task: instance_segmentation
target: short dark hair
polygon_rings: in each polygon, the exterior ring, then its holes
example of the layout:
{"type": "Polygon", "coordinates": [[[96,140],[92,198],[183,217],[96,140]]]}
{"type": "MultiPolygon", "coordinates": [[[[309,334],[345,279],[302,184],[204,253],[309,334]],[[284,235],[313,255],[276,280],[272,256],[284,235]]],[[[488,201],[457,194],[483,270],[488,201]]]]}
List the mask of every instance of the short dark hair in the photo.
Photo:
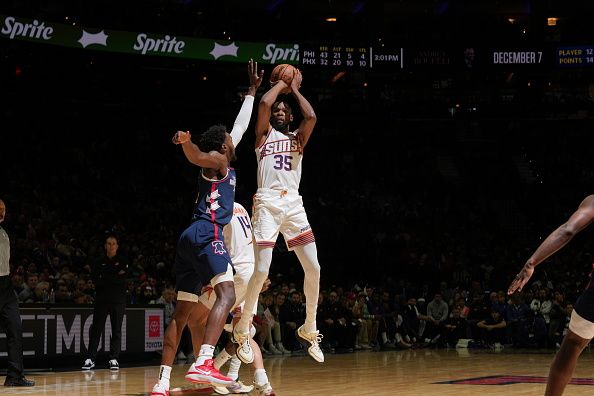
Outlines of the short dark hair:
{"type": "Polygon", "coordinates": [[[225,142],[227,130],[224,125],[213,125],[206,130],[200,137],[198,144],[201,151],[205,152],[216,151],[220,151],[222,146],[225,142]]]}

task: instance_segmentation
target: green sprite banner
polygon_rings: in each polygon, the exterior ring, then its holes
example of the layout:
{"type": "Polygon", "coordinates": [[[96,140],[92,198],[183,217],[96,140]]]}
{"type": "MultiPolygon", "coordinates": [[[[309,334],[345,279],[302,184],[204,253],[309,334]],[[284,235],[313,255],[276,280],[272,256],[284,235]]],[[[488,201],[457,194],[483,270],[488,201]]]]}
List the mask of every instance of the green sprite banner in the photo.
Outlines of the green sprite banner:
{"type": "Polygon", "coordinates": [[[130,32],[73,26],[34,19],[35,20],[10,16],[0,15],[0,37],[13,40],[22,40],[90,50],[95,50],[145,55],[152,55],[216,61],[246,62],[251,59],[268,64],[288,63],[295,64],[299,63],[299,44],[241,42],[237,41],[224,41],[177,36],[170,34],[156,34],[141,32],[130,32]]]}

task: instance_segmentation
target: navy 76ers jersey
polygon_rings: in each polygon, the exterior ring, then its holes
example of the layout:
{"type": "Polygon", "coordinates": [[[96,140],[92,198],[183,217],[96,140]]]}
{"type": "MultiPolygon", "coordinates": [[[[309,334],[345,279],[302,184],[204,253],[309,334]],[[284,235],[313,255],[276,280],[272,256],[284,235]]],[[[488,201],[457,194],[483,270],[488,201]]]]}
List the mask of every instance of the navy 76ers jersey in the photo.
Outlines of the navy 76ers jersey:
{"type": "Polygon", "coordinates": [[[202,171],[199,180],[199,194],[196,202],[192,219],[194,221],[201,219],[223,226],[227,224],[231,221],[233,214],[236,180],[236,176],[235,172],[232,168],[228,168],[226,176],[220,180],[215,180],[206,178],[202,171]]]}

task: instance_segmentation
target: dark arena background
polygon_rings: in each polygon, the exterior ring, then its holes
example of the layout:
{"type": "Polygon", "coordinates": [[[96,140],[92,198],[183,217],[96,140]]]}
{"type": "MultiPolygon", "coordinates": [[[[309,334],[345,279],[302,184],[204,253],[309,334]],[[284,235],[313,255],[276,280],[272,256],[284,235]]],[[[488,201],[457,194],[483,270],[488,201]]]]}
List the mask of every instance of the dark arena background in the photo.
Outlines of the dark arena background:
{"type": "MultiPolygon", "coordinates": [[[[257,186],[254,129],[259,99],[269,88],[270,71],[280,63],[294,64],[303,74],[301,93],[310,101],[318,121],[305,151],[300,191],[316,241],[321,272],[318,320],[326,362],[314,363],[293,336],[295,312],[304,314],[303,270],[280,236],[274,249],[269,288],[260,298],[259,318],[279,330],[260,337],[268,377],[276,395],[429,395],[543,395],[551,362],[568,331],[573,306],[588,283],[594,261],[593,230],[585,227],[567,246],[538,266],[526,288],[508,297],[507,287],[543,240],[569,217],[594,189],[594,2],[566,0],[505,0],[493,2],[455,0],[375,1],[229,0],[69,1],[5,0],[0,5],[0,197],[6,205],[5,229],[10,239],[10,279],[18,296],[22,324],[25,376],[36,381],[35,387],[0,389],[0,395],[149,395],[158,378],[164,332],[170,314],[164,297],[175,283],[173,268],[177,239],[191,221],[200,170],[170,141],[177,130],[189,130],[196,138],[213,123],[231,128],[248,88],[247,63],[253,58],[265,72],[247,132],[238,148],[236,198],[250,213],[257,186]],[[94,371],[79,371],[86,357],[96,293],[92,274],[95,263],[104,253],[105,237],[117,234],[120,253],[129,263],[119,372],[107,369],[111,324],[107,322],[94,371]],[[431,311],[443,299],[448,312],[438,321],[431,311]],[[480,325],[506,323],[494,332],[480,325]]],[[[190,341],[184,337],[171,376],[171,395],[210,394],[214,389],[183,381],[192,360],[190,341]]],[[[594,356],[587,345],[564,395],[591,394],[594,383],[594,356]]],[[[7,366],[7,336],[0,332],[0,375],[7,366]]],[[[253,368],[243,364],[239,373],[244,385],[252,384],[253,368]]],[[[302,117],[293,96],[287,96],[295,111],[295,129],[302,117]]]]}

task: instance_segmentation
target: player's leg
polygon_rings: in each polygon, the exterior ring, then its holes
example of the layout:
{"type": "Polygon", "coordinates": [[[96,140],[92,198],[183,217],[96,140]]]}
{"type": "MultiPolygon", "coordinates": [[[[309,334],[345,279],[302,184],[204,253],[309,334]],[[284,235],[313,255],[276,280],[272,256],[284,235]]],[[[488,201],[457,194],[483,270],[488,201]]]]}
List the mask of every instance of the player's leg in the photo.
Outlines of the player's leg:
{"type": "MultiPolygon", "coordinates": [[[[594,336],[594,324],[581,316],[574,310],[572,314],[568,332],[563,340],[560,348],[556,355],[550,368],[545,395],[546,396],[553,396],[562,395],[565,388],[572,376],[579,357],[583,350],[594,336]]],[[[579,300],[575,307],[577,308],[581,302],[579,300]]]]}
{"type": "Polygon", "coordinates": [[[224,325],[229,312],[235,302],[235,296],[233,278],[233,271],[228,256],[215,256],[207,255],[207,259],[212,270],[212,272],[218,274],[211,279],[211,284],[216,295],[216,299],[208,316],[204,332],[204,339],[199,351],[199,354],[196,361],[190,368],[186,376],[186,380],[196,383],[203,383],[208,382],[215,386],[224,385],[224,386],[231,385],[234,381],[227,377],[221,374],[215,369],[213,357],[215,346],[223,330],[224,325]],[[221,262],[226,262],[226,271],[221,272],[221,262]]]}
{"type": "MultiPolygon", "coordinates": [[[[254,369],[254,386],[245,386],[241,381],[237,381],[239,369],[241,362],[237,357],[234,344],[228,344],[226,348],[217,356],[217,362],[215,366],[221,367],[226,361],[230,360],[230,366],[227,375],[236,380],[236,384],[226,388],[231,393],[248,393],[255,389],[257,395],[275,395],[271,386],[264,366],[262,353],[258,344],[254,341],[253,337],[255,334],[255,328],[250,325],[250,343],[254,357],[253,365],[254,369]]],[[[242,315],[239,309],[239,313],[235,311],[234,315],[242,315]]],[[[220,389],[215,389],[216,392],[223,394],[220,389]]],[[[238,318],[234,316],[235,323],[238,318]]]]}
{"type": "Polygon", "coordinates": [[[205,307],[201,302],[202,295],[201,294],[199,301],[195,306],[188,319],[188,323],[187,325],[190,331],[194,355],[197,356],[199,355],[201,345],[203,344],[205,327],[209,312],[209,308],[205,307]]]}
{"type": "Polygon", "coordinates": [[[169,392],[170,378],[172,367],[184,328],[188,322],[190,316],[198,302],[198,297],[200,280],[199,275],[194,266],[194,261],[195,257],[192,246],[192,233],[189,227],[182,235],[178,241],[174,266],[176,279],[177,300],[172,319],[164,333],[164,344],[158,382],[154,387],[151,396],[167,396],[169,392]]]}
{"type": "MultiPolygon", "coordinates": [[[[252,320],[250,320],[250,339],[253,350],[254,358],[253,367],[254,365],[254,378],[253,382],[255,387],[256,395],[274,396],[275,394],[268,378],[264,366],[262,352],[258,344],[253,339],[256,332],[255,328],[252,324],[252,320]]],[[[252,319],[257,312],[257,300],[256,303],[252,305],[246,305],[245,302],[236,309],[234,313],[234,320],[237,320],[237,316],[241,317],[246,316],[252,319]],[[245,307],[252,307],[246,309],[245,307]]]]}
{"type": "Polygon", "coordinates": [[[317,304],[319,294],[320,272],[320,266],[317,257],[317,247],[315,242],[308,243],[310,244],[295,247],[294,250],[304,270],[304,292],[306,299],[306,317],[304,327],[305,332],[312,332],[316,331],[316,326],[317,304]]]}
{"type": "MultiPolygon", "coordinates": [[[[246,304],[252,304],[257,303],[260,291],[268,275],[268,272],[272,258],[272,248],[263,248],[256,246],[255,249],[257,267],[248,285],[248,290],[246,294],[246,304]]],[[[250,344],[249,331],[250,322],[251,318],[248,318],[246,314],[237,324],[234,328],[233,333],[233,340],[238,343],[237,356],[245,363],[252,363],[254,358],[252,349],[250,344]]]]}
{"type": "Polygon", "coordinates": [[[291,207],[280,230],[284,236],[289,250],[294,250],[304,270],[304,292],[306,299],[306,317],[304,325],[297,329],[297,338],[308,348],[308,352],[311,357],[318,362],[324,362],[324,356],[319,344],[321,341],[321,336],[317,330],[316,321],[319,292],[320,272],[320,266],[317,255],[317,248],[314,235],[309,224],[300,196],[296,196],[291,203],[291,207]]]}
{"type": "Polygon", "coordinates": [[[262,354],[258,344],[252,339],[252,344],[254,355],[254,378],[253,382],[255,387],[256,395],[269,396],[274,396],[275,394],[273,390],[264,367],[262,354]]]}
{"type": "MultiPolygon", "coordinates": [[[[245,300],[245,306],[256,306],[260,292],[268,275],[272,259],[273,248],[279,232],[281,217],[279,208],[276,207],[273,200],[262,198],[257,193],[254,202],[254,211],[252,223],[254,232],[255,244],[255,269],[248,285],[245,300]]],[[[233,334],[233,338],[238,345],[237,352],[237,356],[245,363],[252,363],[254,358],[250,343],[249,330],[252,317],[244,314],[240,320],[234,328],[233,334]]]]}
{"type": "MultiPolygon", "coordinates": [[[[253,386],[245,386],[239,379],[239,369],[241,365],[241,361],[237,358],[235,344],[229,340],[229,341],[223,350],[216,356],[214,366],[219,372],[223,366],[228,362],[230,362],[226,376],[230,378],[236,382],[234,384],[224,387],[219,386],[214,388],[215,393],[222,394],[235,394],[240,393],[247,394],[253,390],[253,386]]],[[[234,326],[239,319],[234,317],[231,329],[234,326]]],[[[234,309],[234,314],[241,309],[239,306],[234,309]]],[[[237,273],[235,278],[237,281],[237,273]]],[[[236,294],[238,291],[236,287],[236,294]]]]}
{"type": "MultiPolygon", "coordinates": [[[[151,392],[151,396],[167,396],[169,392],[170,382],[170,375],[175,357],[181,338],[183,330],[188,322],[188,319],[196,303],[192,301],[192,297],[188,298],[190,293],[178,292],[178,298],[174,312],[170,323],[164,333],[164,343],[158,381],[151,392]]],[[[194,295],[196,301],[198,296],[194,295]]]]}

